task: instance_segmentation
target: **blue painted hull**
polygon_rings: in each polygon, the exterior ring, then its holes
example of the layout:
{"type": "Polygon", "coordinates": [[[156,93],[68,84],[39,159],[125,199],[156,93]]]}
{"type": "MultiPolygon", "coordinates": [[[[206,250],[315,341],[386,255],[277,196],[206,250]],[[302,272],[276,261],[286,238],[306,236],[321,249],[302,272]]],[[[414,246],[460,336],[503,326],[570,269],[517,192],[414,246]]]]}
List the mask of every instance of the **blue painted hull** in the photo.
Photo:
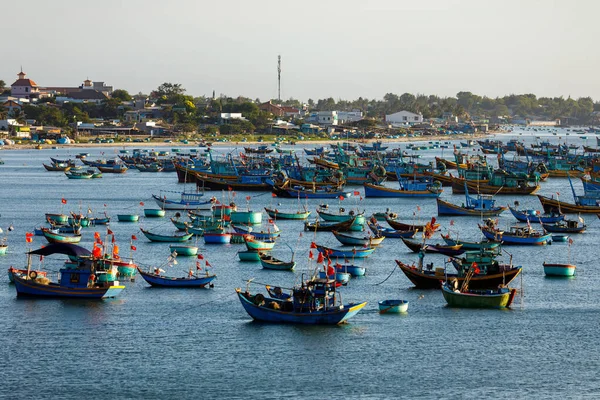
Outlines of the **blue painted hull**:
{"type": "Polygon", "coordinates": [[[504,211],[506,210],[506,207],[496,207],[492,209],[485,210],[477,209],[470,209],[447,202],[442,200],[438,198],[437,201],[438,216],[445,215],[462,216],[466,216],[487,217],[500,215],[504,211]]]}
{"type": "Polygon", "coordinates": [[[526,222],[529,220],[530,223],[547,223],[552,224],[564,220],[564,215],[551,216],[537,215],[530,215],[524,212],[518,210],[514,210],[511,206],[510,210],[512,214],[518,221],[522,222],[526,222]]]}
{"type": "Polygon", "coordinates": [[[17,276],[13,276],[15,286],[18,296],[48,298],[71,298],[94,299],[98,299],[116,297],[126,286],[115,286],[100,288],[73,288],[61,287],[60,285],[51,283],[47,285],[41,284],[31,280],[27,280],[17,276]]]}
{"type": "Polygon", "coordinates": [[[255,320],[273,323],[285,323],[315,325],[334,325],[342,323],[346,321],[358,313],[366,304],[366,302],[355,304],[344,305],[343,308],[337,308],[324,311],[315,311],[308,313],[300,313],[275,310],[265,307],[256,305],[248,300],[242,293],[238,292],[238,296],[246,312],[255,320]]]}
{"type": "Polygon", "coordinates": [[[539,236],[535,237],[519,237],[510,235],[505,233],[503,234],[495,235],[485,230],[481,231],[488,240],[497,241],[501,241],[505,245],[544,245],[551,240],[551,235],[549,234],[539,236]]]}
{"type": "Polygon", "coordinates": [[[333,249],[322,246],[317,246],[317,250],[327,255],[328,254],[330,258],[366,258],[374,252],[375,248],[369,248],[365,249],[363,248],[359,249],[345,250],[333,249]]]}
{"type": "Polygon", "coordinates": [[[441,190],[438,193],[427,190],[421,191],[413,191],[392,189],[381,186],[366,184],[364,186],[365,193],[365,197],[395,198],[412,197],[432,198],[436,198],[440,196],[441,190]]]}
{"type": "Polygon", "coordinates": [[[202,288],[211,283],[216,277],[216,275],[202,276],[196,277],[196,276],[181,278],[171,278],[147,273],[138,268],[140,274],[146,282],[155,287],[184,288],[202,288]]]}
{"type": "Polygon", "coordinates": [[[203,236],[205,244],[229,244],[231,241],[231,234],[223,234],[219,233],[217,234],[213,233],[205,232],[203,236]]]}

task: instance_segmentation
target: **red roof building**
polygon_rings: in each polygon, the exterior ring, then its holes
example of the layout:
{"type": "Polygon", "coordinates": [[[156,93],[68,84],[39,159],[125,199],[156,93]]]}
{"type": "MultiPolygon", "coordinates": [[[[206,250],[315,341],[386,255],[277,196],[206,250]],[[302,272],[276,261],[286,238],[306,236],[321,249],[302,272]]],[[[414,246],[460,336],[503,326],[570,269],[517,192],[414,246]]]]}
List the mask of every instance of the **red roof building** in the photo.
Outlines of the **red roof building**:
{"type": "Polygon", "coordinates": [[[39,97],[39,88],[37,84],[33,80],[25,78],[26,74],[21,70],[18,74],[18,79],[11,86],[11,96],[19,98],[27,98],[25,99],[35,98],[39,97]]]}

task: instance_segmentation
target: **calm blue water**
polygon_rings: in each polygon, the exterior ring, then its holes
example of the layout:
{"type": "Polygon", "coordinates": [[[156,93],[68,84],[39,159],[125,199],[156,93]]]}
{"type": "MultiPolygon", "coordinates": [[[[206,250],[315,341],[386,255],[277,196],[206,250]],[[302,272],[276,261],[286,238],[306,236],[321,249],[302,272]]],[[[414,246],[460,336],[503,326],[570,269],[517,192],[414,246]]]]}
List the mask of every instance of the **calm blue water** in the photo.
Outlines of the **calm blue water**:
{"type": "MultiPolygon", "coordinates": [[[[4,272],[0,273],[0,382],[0,398],[297,398],[301,396],[339,398],[474,398],[507,396],[517,398],[575,398],[600,396],[599,325],[598,218],[587,216],[588,232],[575,236],[570,252],[564,243],[541,247],[506,247],[515,264],[524,266],[522,307],[519,296],[512,311],[448,309],[439,291],[415,290],[393,261],[418,261],[400,242],[389,239],[365,262],[369,276],[353,280],[341,291],[345,301],[369,301],[367,307],[346,325],[330,327],[268,325],[252,322],[233,293],[248,279],[289,287],[307,270],[307,252],[314,235],[306,233],[299,239],[301,222],[279,221],[283,241],[293,248],[299,243],[296,258],[299,262],[296,272],[263,271],[257,264],[239,262],[236,253],[244,245],[201,247],[218,276],[213,290],[152,290],[140,278],[127,284],[127,288],[118,299],[97,302],[18,299],[4,272]],[[568,262],[577,264],[577,277],[567,280],[544,278],[542,261],[568,262]],[[401,316],[378,315],[376,301],[393,298],[410,300],[409,314],[401,316]]],[[[16,229],[8,234],[9,254],[0,258],[0,269],[25,265],[25,232],[42,223],[46,212],[104,210],[104,206],[116,222],[116,213],[142,213],[141,201],[152,207],[151,194],[164,190],[183,190],[174,173],[144,174],[132,170],[122,176],[105,175],[101,180],[83,181],[68,180],[60,173],[45,172],[41,164],[52,156],[67,157],[85,149],[3,151],[0,155],[6,162],[0,169],[4,189],[0,192],[0,226],[5,230],[12,223],[16,229]],[[63,209],[60,198],[69,200],[63,209]]],[[[174,232],[169,219],[143,220],[139,224],[111,223],[123,256],[128,256],[129,235],[138,235],[136,261],[144,265],[165,265],[169,253],[167,244],[150,244],[139,232],[140,225],[155,231],[174,232]]],[[[435,200],[351,199],[341,203],[346,208],[357,207],[369,214],[389,207],[410,221],[415,217],[423,221],[436,214],[435,200]]],[[[249,204],[254,210],[278,202],[280,209],[297,207],[296,199],[272,199],[269,194],[239,193],[236,201],[244,207],[246,195],[253,196],[249,204]]],[[[462,238],[479,239],[476,218],[453,218],[462,238]]],[[[541,194],[561,193],[561,197],[571,199],[567,180],[553,179],[543,184],[541,194]]],[[[162,268],[179,277],[196,262],[194,258],[179,257],[177,266],[162,268]]],[[[45,258],[44,268],[57,272],[63,257],[45,258]]],[[[541,208],[535,196],[518,198],[523,207],[541,208]]],[[[316,242],[337,246],[333,235],[318,232],[316,242]]],[[[537,135],[559,140],[545,131],[529,132],[517,137],[531,141],[537,135]]],[[[287,259],[292,254],[288,247],[279,242],[274,255],[287,259]]],[[[91,248],[94,228],[85,229],[82,245],[91,248]]],[[[88,149],[92,156],[113,155],[114,149],[88,149]]],[[[441,153],[441,149],[422,152],[424,162],[441,153]]],[[[448,190],[442,196],[458,203],[464,199],[448,190]]],[[[514,223],[511,215],[500,216],[502,226],[514,223]]],[[[512,204],[515,198],[501,196],[498,202],[512,204]]],[[[439,267],[445,258],[427,255],[439,267]]],[[[568,141],[586,143],[571,132],[568,141]]],[[[440,218],[445,233],[451,218],[440,218]]],[[[44,244],[44,238],[35,237],[34,248],[44,244]]],[[[313,210],[320,201],[308,202],[313,210]]],[[[595,136],[587,134],[591,146],[595,136]]],[[[448,159],[453,151],[443,150],[448,159]]],[[[519,278],[512,285],[521,287],[519,278]]],[[[338,208],[338,201],[328,203],[338,208]]]]}

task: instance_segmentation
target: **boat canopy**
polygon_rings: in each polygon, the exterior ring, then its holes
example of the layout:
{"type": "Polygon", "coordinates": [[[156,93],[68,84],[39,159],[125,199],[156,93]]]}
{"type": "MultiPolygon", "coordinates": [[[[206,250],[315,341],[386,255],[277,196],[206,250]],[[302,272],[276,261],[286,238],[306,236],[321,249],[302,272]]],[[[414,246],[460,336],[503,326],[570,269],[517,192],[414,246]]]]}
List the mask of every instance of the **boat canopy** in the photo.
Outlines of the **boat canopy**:
{"type": "Polygon", "coordinates": [[[29,252],[29,254],[39,255],[44,256],[55,254],[62,254],[71,256],[82,257],[91,256],[92,254],[90,251],[80,246],[74,244],[62,243],[54,243],[46,246],[42,248],[29,252]]]}

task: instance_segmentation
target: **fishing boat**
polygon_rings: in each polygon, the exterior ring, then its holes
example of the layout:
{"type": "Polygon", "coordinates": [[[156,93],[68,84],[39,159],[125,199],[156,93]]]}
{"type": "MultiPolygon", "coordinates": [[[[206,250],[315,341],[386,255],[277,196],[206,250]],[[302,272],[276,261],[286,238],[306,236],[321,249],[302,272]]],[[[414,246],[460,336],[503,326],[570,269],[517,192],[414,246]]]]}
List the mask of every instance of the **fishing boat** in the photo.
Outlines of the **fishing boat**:
{"type": "Polygon", "coordinates": [[[110,223],[110,217],[106,216],[104,217],[97,218],[99,217],[90,218],[90,225],[106,225],[110,223]]]}
{"type": "Polygon", "coordinates": [[[355,315],[365,306],[367,302],[357,303],[340,304],[341,297],[336,294],[336,281],[327,279],[313,279],[303,281],[301,285],[293,288],[290,294],[282,295],[278,297],[270,297],[272,293],[267,291],[269,298],[260,293],[252,295],[247,287],[244,292],[238,287],[236,291],[244,309],[255,320],[274,323],[289,323],[315,325],[333,325],[343,323],[355,315]]]}
{"type": "MultiPolygon", "coordinates": [[[[399,221],[393,220],[388,217],[388,218],[385,219],[386,221],[393,229],[401,231],[408,231],[423,232],[425,228],[425,225],[406,224],[399,221]]],[[[440,225],[436,223],[434,229],[438,229],[440,225]]]]}
{"type": "Polygon", "coordinates": [[[82,234],[72,235],[66,235],[52,232],[49,228],[42,228],[43,235],[49,243],[74,244],[79,243],[82,238],[82,234]]]}
{"type": "Polygon", "coordinates": [[[260,260],[260,254],[258,253],[264,253],[259,251],[251,250],[246,250],[244,251],[238,251],[237,253],[240,260],[240,261],[244,261],[259,262],[260,260]]]}
{"type": "Polygon", "coordinates": [[[294,269],[296,265],[296,263],[293,259],[289,262],[282,261],[276,258],[271,255],[265,253],[259,252],[259,257],[261,264],[264,269],[279,270],[283,270],[290,271],[294,269]]]}
{"type": "Polygon", "coordinates": [[[144,280],[152,286],[154,287],[173,288],[205,288],[208,284],[211,288],[213,286],[212,281],[216,278],[216,274],[209,274],[207,271],[206,274],[196,274],[190,273],[186,276],[179,278],[165,276],[160,273],[163,271],[156,267],[153,271],[144,271],[138,267],[138,271],[144,280]]]}
{"type": "Polygon", "coordinates": [[[579,197],[574,204],[561,201],[557,198],[543,196],[538,194],[537,196],[545,212],[550,213],[591,213],[596,214],[600,213],[600,199],[589,197],[579,196],[579,197]]]}
{"type": "Polygon", "coordinates": [[[329,222],[341,222],[350,220],[355,219],[355,224],[363,225],[365,221],[364,212],[356,212],[352,210],[346,212],[345,208],[340,207],[337,213],[335,212],[330,212],[328,205],[322,205],[317,208],[317,213],[324,221],[329,222]]]}
{"type": "MultiPolygon", "coordinates": [[[[443,296],[449,307],[468,308],[507,308],[511,305],[517,290],[505,287],[494,289],[483,290],[467,289],[460,290],[452,284],[447,283],[442,286],[443,296]]],[[[457,281],[453,281],[457,286],[457,281]]]]}
{"type": "Polygon", "coordinates": [[[492,195],[488,195],[478,194],[476,198],[471,196],[465,183],[465,202],[460,206],[451,203],[437,198],[437,202],[438,216],[443,215],[470,216],[484,217],[497,216],[507,209],[508,207],[496,206],[492,195]]]}
{"type": "Polygon", "coordinates": [[[283,212],[276,209],[265,207],[264,209],[270,217],[275,219],[296,220],[305,220],[310,216],[311,212],[309,211],[283,212]]]}
{"type": "Polygon", "coordinates": [[[340,222],[324,222],[317,220],[312,223],[305,220],[304,227],[305,231],[331,231],[335,230],[339,232],[350,231],[360,231],[364,229],[363,225],[361,223],[360,225],[355,223],[357,218],[349,220],[340,222]]]}
{"type": "Polygon", "coordinates": [[[3,243],[1,243],[0,246],[0,255],[6,255],[8,247],[9,246],[3,243]]]}
{"type": "Polygon", "coordinates": [[[576,266],[572,264],[564,264],[548,263],[544,262],[543,265],[544,272],[546,276],[561,277],[571,277],[575,275],[576,266]]]}
{"type": "Polygon", "coordinates": [[[48,165],[44,163],[43,164],[44,168],[48,171],[53,172],[65,172],[70,170],[72,166],[70,164],[60,163],[55,163],[52,165],[48,165]]]}
{"type": "Polygon", "coordinates": [[[366,274],[366,267],[349,264],[345,261],[344,264],[336,263],[335,262],[334,267],[338,272],[342,272],[350,274],[350,276],[354,277],[363,276],[366,274]]]}
{"type": "Polygon", "coordinates": [[[186,233],[182,235],[164,235],[156,234],[142,228],[139,230],[152,242],[174,242],[178,243],[183,242],[190,240],[193,235],[192,233],[186,233]]]}
{"type": "Polygon", "coordinates": [[[452,239],[449,234],[445,235],[441,234],[442,239],[449,245],[453,246],[456,245],[462,245],[462,249],[466,251],[475,250],[491,250],[499,247],[502,244],[499,242],[492,242],[488,241],[474,242],[464,241],[456,239],[452,239]]]}
{"type": "Polygon", "coordinates": [[[511,226],[508,232],[503,231],[498,228],[496,222],[488,218],[483,225],[479,225],[481,231],[486,238],[491,241],[501,242],[506,245],[545,245],[551,241],[551,235],[546,233],[540,232],[535,230],[529,226],[511,226]]]}
{"type": "Polygon", "coordinates": [[[193,245],[171,245],[170,244],[169,249],[171,253],[176,252],[177,255],[182,256],[196,256],[198,252],[198,247],[193,245]]]}
{"type": "Polygon", "coordinates": [[[117,218],[119,222],[137,222],[139,219],[139,215],[135,214],[119,214],[118,213],[117,218]]]}
{"type": "Polygon", "coordinates": [[[236,233],[243,234],[248,234],[253,236],[257,239],[261,240],[262,239],[272,239],[276,238],[280,236],[281,232],[275,224],[272,232],[269,228],[267,231],[262,230],[258,231],[248,226],[244,226],[232,225],[232,227],[236,233]]]}
{"type": "Polygon", "coordinates": [[[265,145],[262,145],[256,148],[248,147],[244,147],[244,151],[247,153],[254,154],[266,154],[270,153],[274,151],[274,149],[269,147],[265,145]]]}
{"type": "Polygon", "coordinates": [[[463,178],[452,177],[452,194],[461,194],[465,193],[465,185],[472,192],[478,194],[501,195],[527,195],[536,193],[542,187],[538,184],[532,185],[529,184],[529,178],[520,174],[510,174],[498,171],[488,180],[467,180],[463,178]]]}
{"type": "Polygon", "coordinates": [[[303,186],[293,185],[287,181],[281,185],[274,184],[272,191],[277,197],[297,198],[306,199],[312,198],[317,199],[333,199],[351,197],[352,193],[337,189],[333,187],[319,187],[307,188],[303,186]]]}
{"type": "Polygon", "coordinates": [[[135,164],[135,168],[140,172],[152,172],[156,173],[158,172],[162,172],[164,168],[158,164],[156,163],[152,163],[150,164],[135,164]]]}
{"type": "MultiPolygon", "coordinates": [[[[461,285],[466,276],[455,273],[447,273],[445,268],[433,268],[433,264],[428,264],[424,269],[414,265],[408,265],[396,259],[397,265],[411,282],[419,289],[437,289],[441,288],[443,282],[448,279],[456,278],[461,285]]],[[[522,270],[521,266],[516,267],[494,264],[494,266],[487,268],[482,268],[479,274],[474,274],[469,282],[469,286],[474,289],[480,289],[497,288],[498,285],[510,283],[522,270]]]]}
{"type": "Polygon", "coordinates": [[[179,200],[168,199],[161,191],[161,195],[159,196],[153,194],[152,196],[161,209],[166,210],[211,210],[212,206],[216,203],[216,198],[206,199],[202,199],[203,193],[191,193],[181,192],[179,200]]]}
{"type": "Polygon", "coordinates": [[[50,244],[45,247],[28,253],[28,264],[26,276],[13,275],[17,296],[23,296],[45,298],[55,297],[97,299],[116,297],[125,287],[120,285],[118,281],[101,278],[109,272],[105,270],[102,260],[95,257],[86,249],[73,244],[50,244]],[[63,254],[75,258],[78,262],[65,264],[65,268],[60,269],[60,282],[52,282],[31,272],[31,255],[48,256],[54,254],[63,254]]]}
{"type": "Polygon", "coordinates": [[[443,191],[441,182],[410,182],[406,181],[400,181],[400,189],[394,189],[383,186],[366,182],[363,185],[366,198],[379,197],[379,198],[386,197],[392,198],[401,197],[416,197],[435,198],[440,196],[443,191]]]}
{"type": "Polygon", "coordinates": [[[551,223],[542,223],[542,227],[543,227],[545,231],[553,233],[571,233],[569,234],[578,233],[583,233],[587,229],[587,225],[581,221],[571,220],[564,220],[559,222],[551,223]]]}
{"type": "Polygon", "coordinates": [[[68,224],[68,215],[62,214],[57,214],[47,213],[46,212],[45,217],[47,221],[51,221],[59,225],[64,225],[68,224]]]}
{"type": "Polygon", "coordinates": [[[100,164],[94,164],[94,165],[100,172],[105,173],[122,174],[126,173],[128,169],[125,165],[121,164],[106,165],[104,166],[100,164]]]}
{"type": "Polygon", "coordinates": [[[421,252],[428,253],[435,253],[442,254],[448,256],[455,256],[463,254],[467,249],[462,249],[462,245],[458,244],[452,245],[428,244],[424,244],[416,240],[405,238],[401,238],[402,242],[413,252],[417,253],[421,252]]]}
{"type": "Polygon", "coordinates": [[[45,271],[31,269],[29,272],[27,269],[18,269],[11,266],[11,267],[8,268],[8,275],[9,281],[10,283],[14,283],[14,276],[17,275],[22,277],[26,277],[29,273],[32,276],[36,277],[45,278],[47,277],[47,272],[45,271]]]}
{"type": "Polygon", "coordinates": [[[334,249],[320,245],[316,245],[316,249],[325,256],[331,258],[342,258],[346,259],[355,258],[365,258],[372,254],[375,250],[375,247],[371,248],[367,247],[367,248],[362,247],[360,248],[354,248],[350,250],[340,249],[334,249]]]}
{"type": "Polygon", "coordinates": [[[344,272],[340,272],[336,270],[332,267],[328,267],[326,271],[319,271],[319,278],[324,279],[333,279],[337,283],[341,285],[347,285],[350,280],[351,276],[349,273],[344,272]]]}
{"type": "Polygon", "coordinates": [[[375,247],[379,245],[385,238],[385,236],[378,236],[374,237],[372,236],[368,236],[358,237],[353,235],[347,234],[333,230],[332,232],[334,236],[342,245],[357,246],[362,246],[375,247]]]}
{"type": "Polygon", "coordinates": [[[522,210],[518,210],[512,207],[508,207],[514,217],[520,222],[541,223],[546,223],[550,224],[558,222],[564,220],[565,217],[564,214],[543,214],[539,211],[530,209],[522,210]]]}
{"type": "Polygon", "coordinates": [[[218,232],[212,231],[206,231],[203,233],[203,237],[205,244],[230,244],[232,236],[230,233],[225,233],[217,231],[218,232]]]}
{"type": "Polygon", "coordinates": [[[552,235],[552,242],[567,242],[569,238],[569,235],[562,235],[558,234],[556,235],[552,235]]]}
{"type": "Polygon", "coordinates": [[[416,231],[412,230],[400,231],[402,230],[396,230],[392,228],[386,228],[382,227],[378,224],[368,221],[367,224],[371,231],[377,236],[382,236],[388,238],[410,238],[415,237],[416,231]]]}
{"type": "Polygon", "coordinates": [[[232,224],[242,224],[257,225],[262,223],[262,211],[239,211],[235,210],[237,211],[232,211],[230,215],[230,219],[232,224]]]}
{"type": "Polygon", "coordinates": [[[266,239],[260,240],[256,239],[253,235],[244,235],[244,241],[248,250],[261,251],[265,251],[272,250],[276,242],[274,238],[270,239],[266,239]]]}
{"type": "Polygon", "coordinates": [[[165,210],[161,209],[144,209],[144,216],[150,218],[157,218],[164,217],[166,214],[165,210]]]}
{"type": "Polygon", "coordinates": [[[409,301],[405,300],[384,300],[378,302],[379,312],[382,314],[401,313],[405,313],[408,311],[409,301]]]}

